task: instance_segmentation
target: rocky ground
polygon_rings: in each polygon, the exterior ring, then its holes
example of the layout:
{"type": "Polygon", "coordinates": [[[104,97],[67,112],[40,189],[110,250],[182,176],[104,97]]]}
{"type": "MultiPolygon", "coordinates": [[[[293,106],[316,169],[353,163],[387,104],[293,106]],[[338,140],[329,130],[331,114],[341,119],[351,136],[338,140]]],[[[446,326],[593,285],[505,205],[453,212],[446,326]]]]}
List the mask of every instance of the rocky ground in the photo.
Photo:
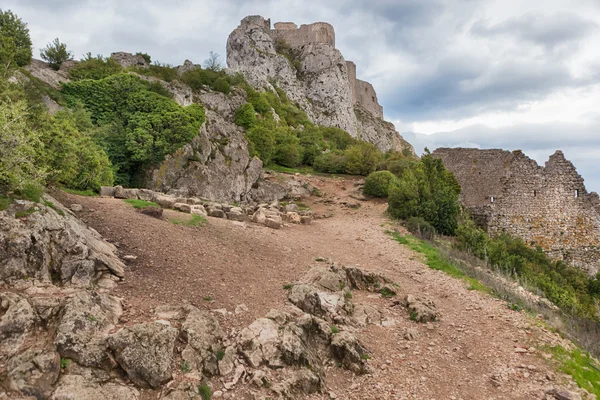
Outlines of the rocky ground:
{"type": "MultiPolygon", "coordinates": [[[[65,300],[54,342],[63,358],[71,352],[78,362],[60,366],[62,379],[52,398],[66,400],[75,388],[87,398],[191,399],[203,381],[211,386],[214,398],[262,399],[280,396],[321,399],[529,399],[578,398],[576,386],[552,364],[544,346],[555,343],[570,345],[533,318],[509,309],[506,303],[466,287],[465,283],[428,268],[416,253],[390,239],[385,229],[396,229],[384,215],[386,205],[378,200],[362,201],[355,199],[355,179],[310,177],[310,183],[324,195],[303,200],[319,218],[309,225],[289,224],[278,230],[257,224],[209,217],[206,227],[178,226],[167,219],[183,215],[167,209],[162,220],[142,214],[121,199],[93,198],[53,193],[63,205],[81,204],[76,214],[115,246],[124,263],[124,280],[114,287],[112,278],[97,295],[85,292],[59,293],[65,300]],[[95,345],[100,324],[107,353],[95,345]],[[568,389],[564,396],[546,394],[554,388],[568,389]],[[94,312],[78,319],[79,311],[88,309],[94,312]],[[121,306],[103,291],[123,299],[121,306]]],[[[18,303],[9,292],[21,289],[12,287],[4,292],[0,320],[18,312],[18,303]]],[[[50,355],[45,358],[55,371],[46,379],[56,379],[58,361],[50,355]]],[[[10,337],[10,327],[0,324],[0,334],[10,337]]],[[[123,275],[120,264],[110,276],[123,275]]],[[[105,267],[97,268],[101,277],[107,275],[105,267]]],[[[40,312],[39,297],[33,307],[40,312]]]]}

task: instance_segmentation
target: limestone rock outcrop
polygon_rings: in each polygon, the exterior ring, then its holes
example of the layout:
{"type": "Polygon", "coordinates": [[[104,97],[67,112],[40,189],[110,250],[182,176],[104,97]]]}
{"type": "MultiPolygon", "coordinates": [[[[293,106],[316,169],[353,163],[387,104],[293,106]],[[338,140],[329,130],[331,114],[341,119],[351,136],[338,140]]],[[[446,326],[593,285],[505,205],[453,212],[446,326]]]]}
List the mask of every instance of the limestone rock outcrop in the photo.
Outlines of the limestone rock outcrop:
{"type": "Polygon", "coordinates": [[[335,34],[330,24],[318,23],[297,27],[291,23],[277,23],[272,30],[270,21],[258,16],[250,16],[243,19],[240,24],[230,35],[227,44],[227,62],[231,72],[241,72],[253,86],[260,89],[275,90],[274,84],[284,91],[290,100],[298,104],[314,123],[344,129],[353,136],[372,142],[382,151],[400,151],[405,150],[414,153],[412,146],[402,139],[389,123],[384,123],[382,110],[376,99],[376,95],[371,85],[366,82],[356,79],[356,68],[353,63],[347,63],[340,51],[335,48],[335,34]],[[371,118],[360,117],[361,122],[354,106],[361,106],[361,111],[369,114],[371,118]]]}

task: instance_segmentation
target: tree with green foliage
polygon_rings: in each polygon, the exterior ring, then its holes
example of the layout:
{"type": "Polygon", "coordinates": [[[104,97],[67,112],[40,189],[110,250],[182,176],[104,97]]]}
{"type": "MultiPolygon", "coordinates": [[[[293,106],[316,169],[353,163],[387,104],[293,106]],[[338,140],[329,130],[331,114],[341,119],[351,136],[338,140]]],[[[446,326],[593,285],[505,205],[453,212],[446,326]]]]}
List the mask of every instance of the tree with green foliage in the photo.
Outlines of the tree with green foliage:
{"type": "Polygon", "coordinates": [[[247,136],[250,146],[250,152],[252,156],[256,155],[262,160],[264,165],[267,165],[271,163],[275,148],[275,134],[273,129],[262,124],[258,124],[247,132],[247,136]]]}
{"type": "Polygon", "coordinates": [[[72,52],[67,49],[67,45],[65,43],[61,43],[59,39],[55,38],[53,42],[49,43],[40,53],[42,59],[48,62],[50,67],[55,70],[60,69],[61,65],[65,62],[73,58],[72,52]]]}
{"type": "Polygon", "coordinates": [[[460,186],[451,172],[445,169],[442,161],[427,153],[417,162],[404,169],[398,186],[390,187],[388,201],[388,212],[392,217],[405,220],[411,217],[421,217],[433,225],[439,233],[447,235],[454,235],[458,224],[457,220],[460,210],[458,199],[460,192],[460,186]]]}
{"type": "Polygon", "coordinates": [[[297,134],[290,128],[278,128],[275,132],[275,144],[273,160],[276,164],[291,168],[297,167],[302,161],[302,149],[297,134]]]}
{"type": "Polygon", "coordinates": [[[251,103],[244,103],[237,109],[234,116],[234,120],[237,125],[241,126],[247,130],[251,129],[257,123],[256,112],[253,107],[251,103]]]}
{"type": "Polygon", "coordinates": [[[312,166],[316,158],[322,154],[327,148],[327,144],[324,139],[322,129],[316,126],[309,126],[297,133],[302,147],[303,158],[302,163],[306,165],[312,166]]]}
{"type": "Polygon", "coordinates": [[[134,75],[121,74],[98,80],[86,80],[64,84],[63,93],[69,104],[73,106],[81,102],[91,114],[92,121],[103,129],[93,137],[105,148],[113,166],[120,168],[114,173],[119,184],[130,185],[149,167],[162,161],[167,154],[172,154],[197,135],[205,117],[203,108],[198,103],[183,108],[171,99],[151,91],[148,83],[134,75]]]}
{"type": "Polygon", "coordinates": [[[9,10],[4,11],[0,9],[0,64],[7,70],[11,65],[22,66],[28,65],[31,61],[32,55],[32,44],[27,25],[15,14],[9,10]]]}
{"type": "Polygon", "coordinates": [[[19,189],[29,184],[41,182],[44,176],[44,170],[38,167],[37,154],[41,144],[35,132],[27,126],[27,104],[24,100],[14,101],[9,98],[0,100],[0,188],[3,193],[8,189],[19,189]]]}
{"type": "Polygon", "coordinates": [[[342,152],[338,150],[333,151],[325,153],[319,156],[315,157],[314,161],[313,166],[316,171],[321,172],[333,174],[342,174],[346,172],[346,158],[342,152]]]}
{"type": "Polygon", "coordinates": [[[346,162],[346,173],[354,175],[363,175],[365,176],[376,170],[377,166],[381,159],[381,153],[373,144],[366,142],[360,142],[347,148],[345,152],[346,162]]]}
{"type": "Polygon", "coordinates": [[[364,193],[371,196],[384,198],[388,197],[389,190],[392,185],[397,186],[399,185],[399,181],[397,177],[392,173],[388,171],[377,171],[368,175],[365,181],[364,187],[363,189],[364,193]]]}
{"type": "Polygon", "coordinates": [[[96,80],[100,80],[119,73],[123,69],[117,61],[112,58],[104,58],[101,54],[94,57],[89,52],[82,60],[69,70],[69,76],[76,81],[89,79],[96,80]]]}

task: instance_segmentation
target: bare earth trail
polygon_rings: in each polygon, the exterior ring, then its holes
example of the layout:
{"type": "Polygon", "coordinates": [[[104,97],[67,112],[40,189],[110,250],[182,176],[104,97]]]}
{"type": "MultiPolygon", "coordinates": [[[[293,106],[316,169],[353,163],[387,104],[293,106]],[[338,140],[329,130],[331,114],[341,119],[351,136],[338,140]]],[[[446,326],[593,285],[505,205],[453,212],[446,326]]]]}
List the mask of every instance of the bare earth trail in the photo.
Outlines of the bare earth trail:
{"type": "MultiPolygon", "coordinates": [[[[304,202],[320,213],[333,212],[333,218],[316,220],[312,225],[293,225],[277,230],[249,223],[243,224],[211,217],[207,226],[200,228],[184,227],[143,215],[121,200],[106,198],[86,198],[62,194],[58,197],[67,204],[78,202],[84,207],[79,216],[108,240],[118,245],[121,256],[132,255],[139,257],[130,263],[125,282],[112,292],[125,299],[126,308],[123,321],[125,325],[153,319],[153,308],[159,305],[189,302],[201,308],[221,311],[216,313],[227,332],[238,331],[273,308],[281,308],[287,301],[283,285],[297,281],[320,257],[382,273],[400,285],[399,297],[409,294],[426,295],[435,301],[442,318],[436,323],[419,324],[409,320],[407,312],[400,307],[391,307],[392,300],[366,293],[356,293],[352,302],[367,302],[378,307],[384,314],[388,326],[370,325],[358,335],[371,353],[372,374],[358,376],[334,366],[327,371],[328,392],[311,398],[371,399],[542,399],[549,386],[571,386],[560,373],[556,373],[541,348],[559,338],[537,326],[532,318],[507,308],[506,303],[482,293],[468,290],[465,283],[429,268],[420,261],[420,255],[392,240],[386,232],[385,203],[373,201],[363,202],[359,210],[342,207],[338,202],[347,200],[345,188],[354,186],[351,180],[310,178],[334,204],[326,205],[317,197],[304,202]],[[418,330],[419,338],[410,341],[403,339],[406,328],[418,330]]],[[[253,398],[244,387],[227,392],[237,398],[253,398]]],[[[222,384],[214,379],[214,390],[221,390],[222,384]]],[[[155,393],[146,392],[143,398],[154,398],[155,393]]]]}

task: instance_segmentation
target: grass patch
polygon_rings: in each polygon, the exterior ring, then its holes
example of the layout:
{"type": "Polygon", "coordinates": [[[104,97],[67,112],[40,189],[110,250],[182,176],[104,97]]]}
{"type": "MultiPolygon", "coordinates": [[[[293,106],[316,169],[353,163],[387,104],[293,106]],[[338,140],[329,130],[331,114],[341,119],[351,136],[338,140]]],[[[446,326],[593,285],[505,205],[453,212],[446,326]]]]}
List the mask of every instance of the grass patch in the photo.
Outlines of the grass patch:
{"type": "Polygon", "coordinates": [[[440,251],[432,245],[424,241],[409,235],[403,236],[396,232],[390,232],[394,240],[425,256],[425,262],[431,269],[442,271],[455,278],[465,281],[468,285],[468,290],[476,290],[485,293],[490,294],[491,290],[476,279],[468,276],[456,265],[444,259],[440,251]]]}
{"type": "Polygon", "coordinates": [[[206,296],[202,299],[205,301],[213,301],[213,300],[212,296],[206,296]]]}
{"type": "Polygon", "coordinates": [[[48,207],[53,209],[55,212],[61,216],[65,216],[65,215],[64,211],[56,207],[52,202],[45,200],[44,201],[44,205],[48,207]]]}
{"type": "Polygon", "coordinates": [[[290,290],[292,289],[294,285],[292,284],[285,284],[284,286],[283,284],[283,289],[286,290],[290,290]]]}
{"type": "Polygon", "coordinates": [[[396,296],[396,294],[388,289],[386,288],[384,288],[379,291],[379,292],[382,296],[382,297],[386,298],[390,298],[396,296]]]}
{"type": "Polygon", "coordinates": [[[372,358],[370,356],[366,354],[362,354],[360,357],[361,360],[368,360],[372,358]]]}
{"type": "Polygon", "coordinates": [[[60,365],[61,369],[66,369],[69,365],[71,361],[70,359],[66,358],[61,358],[60,361],[60,365]]]}
{"type": "Polygon", "coordinates": [[[157,204],[153,202],[149,201],[134,199],[126,199],[123,201],[131,205],[136,209],[142,209],[148,207],[155,207],[159,208],[161,207],[157,204]]]}
{"type": "Polygon", "coordinates": [[[191,367],[189,361],[187,361],[181,360],[180,365],[180,369],[183,373],[187,373],[191,372],[191,367]]]}
{"type": "Polygon", "coordinates": [[[207,222],[207,220],[203,217],[199,215],[192,215],[191,218],[187,219],[175,218],[170,218],[169,221],[174,224],[177,225],[193,227],[200,227],[204,226],[207,222]]]}
{"type": "Polygon", "coordinates": [[[203,400],[210,400],[212,397],[212,392],[210,387],[206,384],[203,384],[199,386],[198,389],[199,394],[202,399],[203,400]]]}
{"type": "Polygon", "coordinates": [[[344,293],[344,296],[345,300],[349,300],[352,299],[352,293],[349,291],[348,291],[344,293]]]}
{"type": "Polygon", "coordinates": [[[223,359],[225,355],[225,351],[223,350],[218,350],[215,355],[216,355],[217,360],[219,361],[223,360],[223,359]]]}
{"type": "Polygon", "coordinates": [[[596,365],[595,361],[589,354],[578,349],[571,351],[567,350],[561,346],[556,346],[547,350],[553,355],[553,359],[559,363],[561,371],[571,376],[580,387],[597,396],[600,396],[600,365],[596,365]]]}
{"type": "Polygon", "coordinates": [[[15,218],[25,218],[34,213],[37,211],[34,207],[32,207],[26,210],[15,212],[15,218]]]}
{"type": "Polygon", "coordinates": [[[80,196],[91,197],[95,197],[99,195],[95,192],[91,190],[80,190],[65,188],[61,188],[62,191],[71,194],[80,196]]]}
{"type": "Polygon", "coordinates": [[[7,209],[13,201],[13,199],[9,197],[0,196],[0,211],[3,211],[7,209]]]}
{"type": "Polygon", "coordinates": [[[337,326],[333,325],[331,325],[331,332],[334,334],[336,334],[340,332],[339,328],[337,326]]]}

